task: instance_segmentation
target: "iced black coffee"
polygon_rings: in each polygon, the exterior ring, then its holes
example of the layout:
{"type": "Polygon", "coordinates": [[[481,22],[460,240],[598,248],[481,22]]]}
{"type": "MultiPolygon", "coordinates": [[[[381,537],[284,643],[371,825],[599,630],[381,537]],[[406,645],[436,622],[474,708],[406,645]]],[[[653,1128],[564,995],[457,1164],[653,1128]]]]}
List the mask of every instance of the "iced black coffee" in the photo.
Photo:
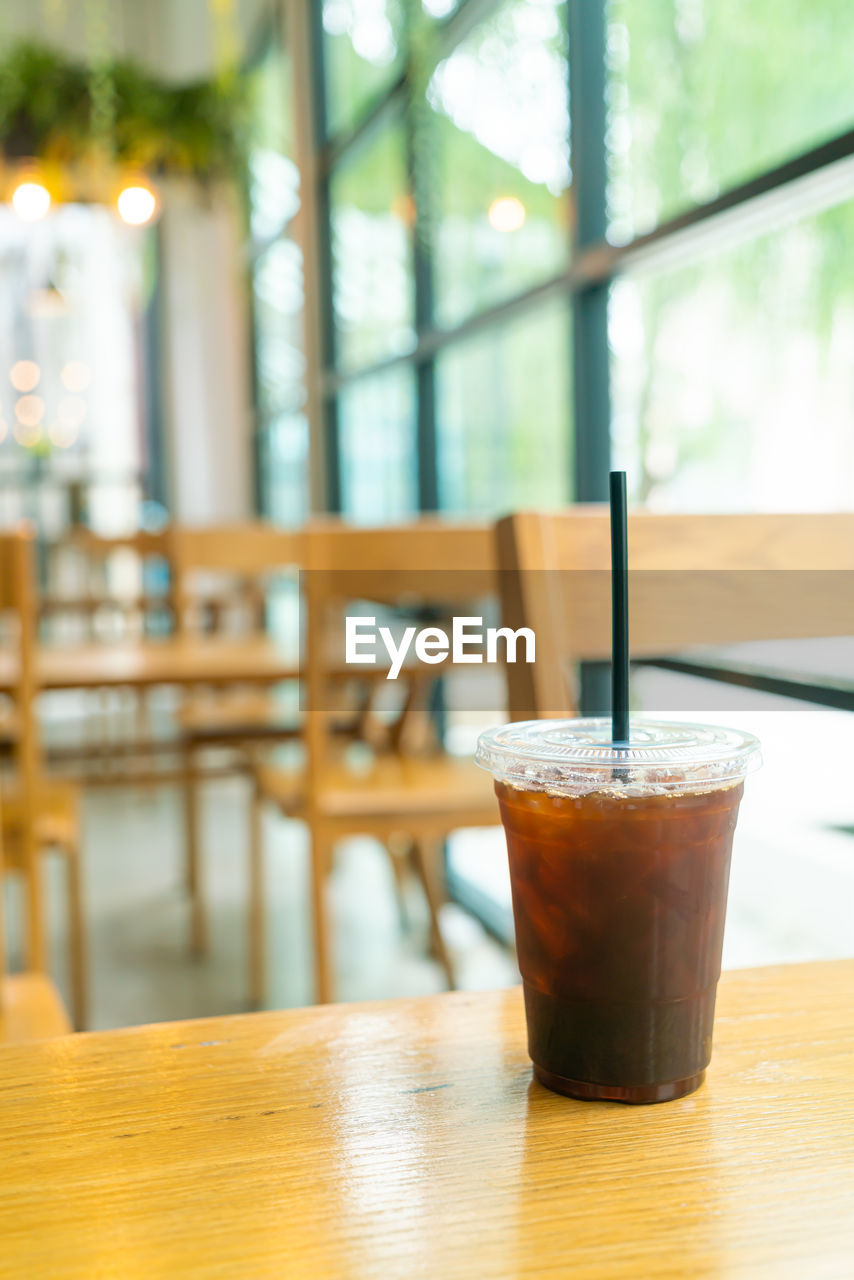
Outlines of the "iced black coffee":
{"type": "Polygon", "coordinates": [[[537,1078],[551,1089],[577,1097],[640,1103],[670,1100],[698,1088],[710,1059],[716,988],[719,977],[732,843],[745,775],[759,760],[757,739],[734,731],[695,725],[634,723],[629,748],[611,745],[609,720],[527,722],[481,736],[478,761],[493,772],[508,845],[519,965],[523,980],[530,1052],[537,1078]]]}

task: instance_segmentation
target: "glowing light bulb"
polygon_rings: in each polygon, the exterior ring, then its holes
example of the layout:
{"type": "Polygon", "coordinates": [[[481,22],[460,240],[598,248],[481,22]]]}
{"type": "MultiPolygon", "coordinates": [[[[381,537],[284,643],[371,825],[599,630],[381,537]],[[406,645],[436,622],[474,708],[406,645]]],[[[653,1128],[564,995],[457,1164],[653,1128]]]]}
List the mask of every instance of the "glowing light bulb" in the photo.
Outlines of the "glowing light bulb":
{"type": "Polygon", "coordinates": [[[40,367],[32,360],[19,360],[13,365],[10,371],[10,381],[14,389],[22,393],[32,391],[37,385],[40,379],[40,367]]]}
{"type": "Polygon", "coordinates": [[[29,180],[21,182],[12,193],[12,205],[19,217],[24,221],[31,222],[39,220],[45,216],[50,208],[51,198],[49,191],[41,182],[29,180]]]}
{"type": "Polygon", "coordinates": [[[518,230],[523,226],[526,220],[526,209],[520,200],[513,196],[504,196],[494,200],[489,207],[487,215],[490,224],[495,230],[506,233],[518,230]]]}
{"type": "Polygon", "coordinates": [[[91,374],[87,365],[80,361],[70,361],[62,368],[61,377],[62,384],[69,392],[80,393],[88,388],[91,378],[91,374]]]}
{"type": "Polygon", "coordinates": [[[124,188],[120,193],[117,200],[117,207],[120,216],[125,223],[135,226],[142,226],[149,222],[154,215],[157,205],[156,197],[153,191],[145,185],[131,185],[124,188]]]}

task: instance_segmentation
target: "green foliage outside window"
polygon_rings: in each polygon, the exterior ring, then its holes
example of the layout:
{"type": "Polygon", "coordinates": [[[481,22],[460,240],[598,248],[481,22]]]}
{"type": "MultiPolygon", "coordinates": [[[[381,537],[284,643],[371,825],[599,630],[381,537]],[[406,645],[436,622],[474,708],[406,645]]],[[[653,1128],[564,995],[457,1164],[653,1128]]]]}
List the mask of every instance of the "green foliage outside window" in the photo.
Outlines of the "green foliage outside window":
{"type": "MultiPolygon", "coordinates": [[[[612,308],[614,416],[617,450],[634,481],[634,500],[694,508],[833,504],[837,476],[854,477],[854,459],[845,456],[852,412],[838,342],[854,302],[854,280],[840,265],[850,260],[854,233],[854,207],[849,201],[807,217],[787,211],[784,203],[767,227],[724,240],[676,268],[640,274],[615,285],[612,308]],[[797,447],[806,419],[822,423],[822,448],[804,455],[797,447]],[[772,462],[797,452],[802,462],[786,471],[772,462]],[[826,479],[809,474],[823,466],[826,479]]],[[[607,8],[609,213],[611,238],[620,243],[850,127],[854,119],[854,90],[849,53],[854,14],[844,0],[781,0],[774,4],[736,0],[671,0],[658,4],[610,0],[607,8]]]]}

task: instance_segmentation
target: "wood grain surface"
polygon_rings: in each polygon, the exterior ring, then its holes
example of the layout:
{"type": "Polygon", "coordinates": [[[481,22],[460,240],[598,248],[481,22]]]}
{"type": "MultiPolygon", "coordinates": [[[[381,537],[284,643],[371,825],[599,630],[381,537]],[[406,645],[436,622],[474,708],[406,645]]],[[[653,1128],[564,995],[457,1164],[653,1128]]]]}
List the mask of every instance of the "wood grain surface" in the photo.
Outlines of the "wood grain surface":
{"type": "Polygon", "coordinates": [[[713,1062],[702,1090],[672,1104],[634,1108],[558,1098],[532,1081],[526,1054],[520,992],[458,993],[412,1000],[243,1016],[72,1037],[0,1051],[0,1275],[20,1277],[464,1277],[700,1277],[847,1278],[854,1274],[854,960],[730,973],[722,978],[713,1062]]]}

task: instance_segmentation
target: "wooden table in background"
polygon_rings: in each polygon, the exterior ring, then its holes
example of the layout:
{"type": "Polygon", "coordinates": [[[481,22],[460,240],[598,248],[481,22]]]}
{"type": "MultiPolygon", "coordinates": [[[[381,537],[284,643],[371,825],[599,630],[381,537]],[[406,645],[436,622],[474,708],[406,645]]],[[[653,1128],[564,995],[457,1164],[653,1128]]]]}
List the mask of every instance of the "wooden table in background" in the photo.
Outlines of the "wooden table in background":
{"type": "Polygon", "coordinates": [[[0,1050],[0,1274],[4,1277],[271,1277],[460,1278],[537,1276],[577,1280],[672,1277],[846,1278],[854,1272],[854,960],[729,973],[721,981],[714,1061],[702,1090],[675,1103],[639,1108],[564,1100],[532,1082],[525,1046],[520,992],[459,993],[419,999],[233,1017],[73,1037],[0,1050]]]}
{"type": "MultiPolygon", "coordinates": [[[[270,684],[298,676],[298,667],[293,659],[287,659],[272,640],[263,635],[244,638],[173,638],[111,644],[89,644],[65,648],[43,646],[39,651],[36,665],[38,686],[44,690],[125,687],[143,688],[158,685],[183,685],[226,682],[270,684]]],[[[0,651],[0,692],[13,689],[16,677],[15,661],[11,653],[0,651]]]]}
{"type": "MultiPolygon", "coordinates": [[[[43,690],[119,688],[148,688],[161,685],[244,684],[268,685],[300,678],[300,666],[294,658],[286,656],[274,640],[266,636],[244,637],[184,637],[130,642],[39,647],[36,666],[37,685],[43,690]]],[[[385,682],[386,666],[348,666],[342,658],[330,668],[331,677],[366,682],[385,682]]],[[[13,691],[17,678],[16,656],[0,648],[0,693],[13,691]]],[[[418,666],[415,672],[435,678],[435,668],[418,666]]],[[[413,675],[413,668],[404,664],[403,677],[413,675]]]]}

